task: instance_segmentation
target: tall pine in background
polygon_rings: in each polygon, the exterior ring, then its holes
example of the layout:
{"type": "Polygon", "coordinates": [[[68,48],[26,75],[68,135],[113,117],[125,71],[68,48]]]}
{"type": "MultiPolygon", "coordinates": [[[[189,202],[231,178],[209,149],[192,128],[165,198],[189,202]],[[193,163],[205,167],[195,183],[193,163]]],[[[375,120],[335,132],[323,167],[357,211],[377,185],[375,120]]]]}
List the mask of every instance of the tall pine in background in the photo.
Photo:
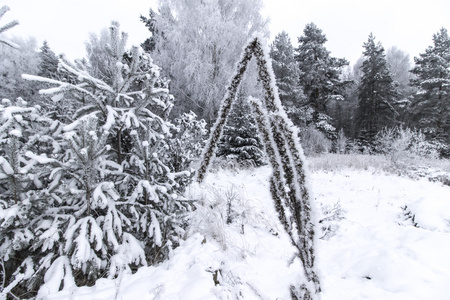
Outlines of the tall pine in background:
{"type": "Polygon", "coordinates": [[[433,35],[433,46],[428,47],[425,52],[414,58],[415,66],[411,72],[416,76],[411,82],[418,90],[413,96],[409,109],[411,116],[411,124],[421,129],[426,134],[428,138],[436,139],[450,144],[450,39],[446,29],[442,28],[439,32],[433,35]]]}
{"type": "Polygon", "coordinates": [[[299,80],[298,67],[294,57],[294,49],[288,34],[284,31],[283,31],[277,35],[270,47],[270,55],[272,59],[272,67],[276,77],[276,81],[279,92],[280,99],[285,107],[300,106],[305,99],[302,90],[298,83],[299,80]]]}
{"type": "Polygon", "coordinates": [[[362,77],[358,87],[358,94],[357,123],[360,130],[360,137],[366,141],[371,142],[375,136],[383,127],[387,127],[395,125],[397,116],[399,115],[395,107],[397,99],[399,95],[396,88],[396,83],[394,82],[386,60],[384,49],[380,43],[375,43],[375,37],[371,33],[367,42],[363,44],[364,50],[363,54],[365,59],[361,67],[362,77]]]}
{"type": "Polygon", "coordinates": [[[43,44],[40,49],[39,56],[40,60],[39,67],[39,71],[38,75],[41,76],[49,78],[56,79],[57,75],[58,61],[58,59],[54,52],[51,49],[47,41],[44,41],[43,44]]]}
{"type": "Polygon", "coordinates": [[[313,121],[316,127],[326,133],[329,138],[335,136],[335,128],[329,124],[332,120],[327,116],[328,110],[327,105],[332,101],[343,101],[344,86],[348,83],[341,80],[342,68],[349,64],[346,60],[330,56],[330,52],[324,46],[327,40],[326,36],[322,32],[314,23],[309,23],[304,28],[303,35],[298,38],[299,46],[295,49],[296,53],[295,58],[298,64],[299,70],[299,82],[302,87],[307,100],[308,105],[313,109],[313,121]]]}
{"type": "Polygon", "coordinates": [[[295,125],[299,127],[303,127],[312,122],[312,110],[308,105],[307,100],[299,83],[299,68],[294,56],[294,49],[290,39],[287,33],[283,31],[276,36],[270,47],[270,55],[272,59],[272,67],[276,78],[276,82],[279,92],[280,100],[288,115],[295,125]]]}

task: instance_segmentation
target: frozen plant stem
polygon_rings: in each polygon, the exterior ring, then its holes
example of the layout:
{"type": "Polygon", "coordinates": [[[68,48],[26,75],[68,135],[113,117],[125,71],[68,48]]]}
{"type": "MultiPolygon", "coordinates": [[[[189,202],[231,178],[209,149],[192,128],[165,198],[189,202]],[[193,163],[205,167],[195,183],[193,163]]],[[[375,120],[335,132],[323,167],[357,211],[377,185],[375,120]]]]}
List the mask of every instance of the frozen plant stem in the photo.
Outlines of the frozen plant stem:
{"type": "Polygon", "coordinates": [[[311,198],[306,183],[304,160],[301,147],[298,141],[297,132],[293,129],[293,125],[286,115],[279,99],[274,77],[270,64],[270,59],[259,38],[255,37],[245,49],[241,60],[237,67],[237,71],[232,80],[221,106],[216,123],[212,129],[210,138],[203,154],[203,158],[197,176],[197,182],[202,183],[218,143],[223,133],[223,129],[249,61],[254,57],[257,61],[259,78],[264,86],[265,95],[263,103],[256,99],[250,99],[252,109],[256,119],[257,125],[273,170],[270,180],[270,191],[280,221],[291,239],[292,244],[298,249],[298,256],[301,260],[307,281],[301,283],[297,286],[291,286],[291,299],[317,299],[321,289],[315,266],[315,240],[314,221],[311,216],[311,198]]]}

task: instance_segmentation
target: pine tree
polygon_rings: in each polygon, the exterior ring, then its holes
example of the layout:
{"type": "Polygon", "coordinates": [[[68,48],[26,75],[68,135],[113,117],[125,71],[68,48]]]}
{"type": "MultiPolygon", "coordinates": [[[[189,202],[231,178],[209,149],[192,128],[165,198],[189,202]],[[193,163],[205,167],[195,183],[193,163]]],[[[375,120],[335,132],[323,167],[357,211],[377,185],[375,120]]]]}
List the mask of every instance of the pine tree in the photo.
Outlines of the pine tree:
{"type": "Polygon", "coordinates": [[[142,47],[145,51],[150,53],[155,50],[156,46],[156,39],[158,36],[162,36],[162,34],[158,32],[157,24],[157,20],[156,19],[158,15],[151,7],[149,11],[149,16],[148,18],[144,16],[141,15],[140,18],[141,22],[143,22],[150,32],[151,33],[151,37],[147,38],[141,45],[142,47]]]}
{"type": "Polygon", "coordinates": [[[327,40],[326,36],[322,32],[314,23],[309,23],[304,28],[303,35],[298,38],[299,46],[295,49],[296,53],[295,58],[297,62],[299,70],[299,83],[303,88],[306,99],[306,107],[290,113],[295,119],[304,119],[304,117],[309,115],[308,111],[312,108],[312,118],[306,120],[306,125],[313,124],[316,128],[325,133],[328,138],[334,140],[337,135],[331,119],[328,115],[328,105],[333,102],[338,101],[343,101],[344,88],[349,83],[341,80],[341,76],[342,68],[349,63],[344,59],[335,58],[330,56],[330,52],[324,46],[327,40]]]}
{"type": "Polygon", "coordinates": [[[299,81],[304,90],[308,103],[312,106],[315,111],[322,113],[327,113],[327,103],[332,100],[343,100],[342,93],[347,82],[342,82],[340,77],[343,67],[349,64],[345,59],[334,58],[330,56],[330,52],[326,49],[324,45],[327,40],[326,36],[322,32],[313,22],[306,25],[302,36],[298,37],[299,46],[296,50],[296,54],[295,58],[298,64],[300,72],[299,81]]]}
{"type": "Polygon", "coordinates": [[[189,183],[190,172],[182,170],[174,171],[170,166],[171,155],[167,153],[172,130],[178,129],[166,119],[174,101],[167,87],[168,83],[159,76],[159,67],[153,64],[149,55],[136,46],[127,52],[116,22],[110,28],[110,39],[106,47],[110,57],[107,63],[115,60],[108,83],[89,74],[86,65],[80,62],[73,64],[62,58],[58,67],[66,80],[62,81],[38,76],[24,75],[25,79],[43,82],[54,87],[39,91],[44,96],[59,102],[67,98],[79,103],[73,116],[48,120],[54,113],[47,111],[47,117],[39,117],[33,109],[5,108],[1,126],[8,138],[8,144],[14,145],[10,140],[19,139],[20,144],[34,142],[33,147],[17,146],[9,151],[17,156],[2,154],[0,176],[2,192],[6,199],[0,202],[0,229],[1,253],[6,265],[5,289],[19,296],[28,291],[38,292],[37,298],[43,298],[62,289],[68,290],[75,285],[91,285],[100,277],[114,278],[122,274],[136,271],[138,267],[163,260],[177,244],[185,222],[183,215],[191,206],[180,197],[185,185],[189,183]],[[26,126],[35,133],[23,134],[15,124],[27,121],[26,114],[33,114],[26,126]],[[44,122],[43,126],[37,127],[38,122],[44,122]],[[20,182],[12,187],[11,182],[20,182]],[[60,120],[71,120],[67,124],[60,120]],[[14,164],[20,166],[16,171],[14,164]]]}
{"type": "Polygon", "coordinates": [[[40,76],[56,79],[57,78],[58,60],[58,59],[55,54],[51,49],[47,41],[44,41],[43,44],[40,49],[39,56],[40,57],[39,70],[40,70],[38,74],[40,76]]]}
{"type": "Polygon", "coordinates": [[[384,49],[380,43],[375,43],[375,37],[371,33],[367,42],[363,44],[364,50],[364,55],[365,59],[361,67],[362,77],[358,89],[358,98],[359,100],[357,112],[357,123],[360,130],[360,134],[363,134],[365,139],[370,143],[377,133],[381,128],[396,125],[396,119],[399,114],[395,108],[396,102],[399,95],[397,91],[395,82],[393,80],[387,64],[384,49]]]}
{"type": "Polygon", "coordinates": [[[227,124],[224,128],[223,136],[218,146],[217,155],[218,157],[222,156],[228,159],[235,160],[245,166],[247,165],[260,166],[265,163],[265,157],[262,143],[258,135],[258,131],[256,123],[246,99],[245,94],[241,92],[237,97],[237,99],[232,108],[227,120],[227,124]]]}
{"type": "Polygon", "coordinates": [[[433,35],[433,46],[428,47],[425,52],[414,58],[415,66],[411,72],[416,76],[410,83],[419,90],[413,96],[409,111],[412,117],[412,125],[416,126],[421,129],[429,137],[450,143],[450,39],[446,29],[442,28],[439,32],[433,35]]]}
{"type": "Polygon", "coordinates": [[[294,58],[294,49],[288,35],[284,30],[275,37],[275,39],[271,46],[270,54],[272,61],[272,65],[280,95],[280,99],[285,107],[299,106],[305,99],[303,92],[298,83],[298,70],[297,63],[294,58]]]}

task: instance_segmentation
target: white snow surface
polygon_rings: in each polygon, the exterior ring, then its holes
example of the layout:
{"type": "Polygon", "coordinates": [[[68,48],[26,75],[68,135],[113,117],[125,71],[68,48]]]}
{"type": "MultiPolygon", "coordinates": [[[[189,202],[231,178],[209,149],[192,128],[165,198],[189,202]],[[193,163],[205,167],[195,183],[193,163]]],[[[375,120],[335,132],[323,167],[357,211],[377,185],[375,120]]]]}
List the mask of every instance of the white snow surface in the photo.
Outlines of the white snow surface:
{"type": "MultiPolygon", "coordinates": [[[[450,187],[441,183],[410,179],[371,171],[360,171],[347,169],[339,172],[319,171],[311,174],[311,184],[318,210],[323,212],[317,219],[328,218],[317,225],[318,240],[316,258],[323,291],[321,296],[322,300],[381,299],[450,299],[450,187]],[[322,226],[329,228],[325,236],[322,226]]],[[[302,277],[302,269],[298,259],[292,260],[295,251],[278,221],[268,189],[269,166],[257,169],[238,171],[223,171],[208,174],[203,186],[191,186],[189,194],[201,199],[205,205],[198,208],[192,218],[192,226],[188,229],[186,239],[173,253],[170,259],[156,266],[142,267],[133,275],[124,274],[116,279],[101,279],[92,287],[69,287],[58,293],[49,295],[44,299],[89,299],[93,300],[114,299],[183,299],[289,299],[289,285],[299,283],[302,277]],[[232,199],[232,224],[226,224],[227,209],[227,200],[232,199]],[[214,279],[221,284],[216,285],[214,279]]]]}

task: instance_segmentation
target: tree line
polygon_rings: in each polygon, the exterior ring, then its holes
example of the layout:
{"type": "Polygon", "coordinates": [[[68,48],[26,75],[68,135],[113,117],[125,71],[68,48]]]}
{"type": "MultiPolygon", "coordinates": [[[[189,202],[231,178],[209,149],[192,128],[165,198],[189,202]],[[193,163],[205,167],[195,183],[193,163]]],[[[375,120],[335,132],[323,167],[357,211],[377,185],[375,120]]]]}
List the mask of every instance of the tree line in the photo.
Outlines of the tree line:
{"type": "MultiPolygon", "coordinates": [[[[387,51],[371,32],[363,46],[362,57],[351,67],[346,59],[333,57],[325,47],[326,35],[313,22],[305,26],[303,33],[298,39],[298,45],[294,46],[286,32],[278,33],[271,45],[271,55],[282,102],[290,117],[306,136],[323,133],[322,144],[330,143],[330,149],[335,151],[339,135],[347,137],[355,151],[375,152],[377,136],[384,128],[412,128],[425,135],[431,147],[438,148],[442,155],[448,156],[448,145],[450,140],[449,117],[449,84],[450,44],[447,30],[443,28],[433,35],[433,44],[413,60],[415,66],[411,66],[409,55],[395,46],[387,51]]],[[[241,1],[231,4],[226,1],[216,1],[199,3],[168,1],[160,5],[158,12],[151,10],[148,17],[140,16],[152,35],[143,45],[158,63],[166,67],[164,74],[171,78],[174,93],[179,102],[178,111],[194,111],[211,125],[217,113],[231,71],[246,40],[255,32],[261,32],[268,38],[267,21],[260,15],[261,1],[241,1]]],[[[249,94],[258,96],[258,82],[250,82],[242,88],[244,98],[249,94]]],[[[249,141],[249,145],[255,145],[255,141],[249,141]]]]}
{"type": "MultiPolygon", "coordinates": [[[[394,46],[386,51],[372,32],[364,44],[361,58],[351,67],[346,59],[333,57],[325,47],[326,35],[313,22],[305,26],[303,33],[297,40],[297,45],[293,45],[286,32],[278,33],[271,45],[271,55],[282,102],[290,117],[299,128],[305,142],[316,138],[312,151],[339,151],[340,137],[345,138],[347,151],[376,152],[377,136],[384,128],[412,128],[425,135],[431,147],[438,148],[443,156],[449,156],[449,115],[448,92],[449,38],[445,27],[433,35],[433,44],[411,62],[408,54],[394,46]]],[[[213,124],[234,65],[245,42],[257,32],[268,38],[268,21],[260,15],[262,4],[259,0],[230,2],[216,1],[198,3],[194,1],[166,1],[160,4],[157,12],[151,9],[148,16],[141,16],[142,23],[149,29],[150,36],[141,46],[150,53],[155,63],[162,67],[162,75],[170,80],[170,87],[176,101],[170,116],[171,120],[190,110],[207,121],[208,127],[213,124]]],[[[16,40],[22,47],[20,54],[6,46],[1,46],[4,84],[0,87],[3,97],[14,98],[24,95],[28,100],[40,98],[35,83],[24,83],[20,78],[21,73],[38,74],[55,73],[59,60],[45,41],[39,52],[34,51],[36,42],[16,40]]],[[[219,154],[241,157],[248,156],[246,149],[258,157],[255,162],[260,165],[259,141],[252,139],[254,124],[245,100],[249,95],[260,96],[260,87],[255,78],[256,67],[252,67],[239,92],[242,103],[237,115],[229,120],[229,133],[219,154]],[[243,122],[249,122],[248,130],[239,124],[243,122]]],[[[100,46],[108,37],[107,31],[98,35],[92,34],[86,44],[87,55],[90,61],[101,61],[100,46]]],[[[98,62],[94,62],[93,70],[102,66],[98,62]]]]}
{"type": "Polygon", "coordinates": [[[372,32],[363,46],[363,55],[351,71],[344,69],[349,64],[346,60],[332,57],[325,47],[326,37],[314,23],[306,24],[302,37],[298,38],[299,47],[294,48],[286,32],[282,32],[276,36],[271,49],[274,71],[277,77],[280,95],[292,118],[299,126],[312,125],[332,139],[336,136],[336,131],[342,129],[348,137],[352,138],[365,149],[373,147],[377,136],[383,128],[392,128],[397,126],[412,127],[419,129],[447,155],[450,131],[449,122],[449,86],[450,40],[446,29],[442,28],[439,32],[433,35],[433,45],[418,57],[414,58],[415,66],[409,69],[409,56],[394,47],[386,53],[381,43],[377,41],[372,32]]]}

